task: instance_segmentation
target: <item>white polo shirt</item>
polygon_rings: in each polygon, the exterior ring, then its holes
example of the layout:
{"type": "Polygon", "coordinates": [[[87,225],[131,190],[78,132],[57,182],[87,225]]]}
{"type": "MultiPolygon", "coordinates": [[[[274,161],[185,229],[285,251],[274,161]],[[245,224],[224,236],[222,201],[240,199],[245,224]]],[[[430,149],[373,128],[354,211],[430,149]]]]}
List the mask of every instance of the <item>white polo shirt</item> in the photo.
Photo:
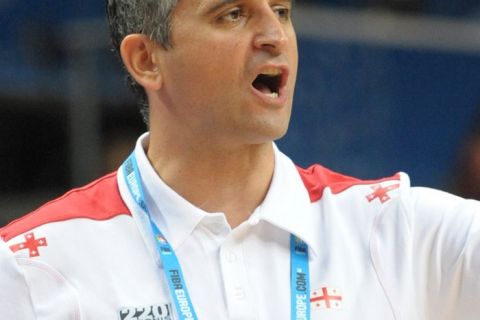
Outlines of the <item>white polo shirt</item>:
{"type": "MultiPolygon", "coordinates": [[[[146,134],[139,139],[135,151],[147,202],[154,220],[174,249],[179,259],[196,313],[201,320],[232,319],[290,319],[290,233],[307,242],[310,255],[311,319],[414,319],[480,319],[480,205],[442,192],[424,188],[411,188],[407,176],[403,173],[378,181],[363,181],[335,173],[317,165],[306,170],[298,168],[282,153],[275,149],[275,169],[273,179],[265,200],[243,224],[232,230],[222,213],[207,213],[191,204],[166,185],[156,174],[144,153],[149,138],[146,134]]],[[[75,190],[1,229],[0,254],[0,319],[38,320],[93,319],[115,319],[158,320],[177,319],[160,260],[146,215],[131,197],[120,170],[83,188],[75,190]]]]}

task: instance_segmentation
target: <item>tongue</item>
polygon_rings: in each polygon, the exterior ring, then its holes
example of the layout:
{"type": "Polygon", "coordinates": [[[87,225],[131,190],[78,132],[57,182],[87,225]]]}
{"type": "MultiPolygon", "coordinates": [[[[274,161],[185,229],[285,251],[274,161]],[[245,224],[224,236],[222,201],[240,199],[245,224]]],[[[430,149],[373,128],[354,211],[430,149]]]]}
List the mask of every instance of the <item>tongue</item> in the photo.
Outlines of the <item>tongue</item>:
{"type": "Polygon", "coordinates": [[[256,83],[255,86],[256,89],[261,92],[265,94],[271,94],[272,92],[269,87],[265,84],[261,83],[256,83]]]}

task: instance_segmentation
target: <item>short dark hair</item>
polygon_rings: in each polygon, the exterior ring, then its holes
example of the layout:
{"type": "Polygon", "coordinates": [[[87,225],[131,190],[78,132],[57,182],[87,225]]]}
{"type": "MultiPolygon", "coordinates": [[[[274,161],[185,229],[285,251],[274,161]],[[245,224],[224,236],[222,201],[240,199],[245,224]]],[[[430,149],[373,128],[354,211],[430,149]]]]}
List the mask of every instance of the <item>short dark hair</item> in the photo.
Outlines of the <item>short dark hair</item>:
{"type": "MultiPolygon", "coordinates": [[[[170,37],[171,29],[171,18],[172,12],[179,0],[106,0],[106,9],[108,22],[113,49],[120,58],[120,46],[124,38],[130,34],[142,34],[146,35],[163,47],[167,48],[171,47],[171,41],[170,37]]],[[[127,73],[127,81],[135,94],[139,100],[140,111],[146,124],[148,125],[149,119],[149,113],[147,97],[144,88],[137,83],[130,74],[127,73]]]]}

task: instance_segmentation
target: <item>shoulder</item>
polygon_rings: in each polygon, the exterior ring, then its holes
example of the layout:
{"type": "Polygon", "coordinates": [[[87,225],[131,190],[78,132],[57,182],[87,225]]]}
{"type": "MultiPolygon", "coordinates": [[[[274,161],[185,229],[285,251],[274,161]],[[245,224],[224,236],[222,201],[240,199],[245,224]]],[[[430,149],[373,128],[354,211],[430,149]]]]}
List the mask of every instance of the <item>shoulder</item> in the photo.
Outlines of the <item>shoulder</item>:
{"type": "Polygon", "coordinates": [[[115,172],[98,179],[83,187],[74,189],[62,196],[45,204],[36,210],[12,222],[6,226],[0,229],[0,236],[4,241],[8,241],[13,238],[19,235],[41,226],[54,222],[66,221],[78,218],[84,218],[94,220],[107,220],[119,215],[126,214],[130,214],[129,210],[123,201],[118,188],[117,177],[117,173],[115,172]]]}
{"type": "Polygon", "coordinates": [[[408,201],[404,201],[403,203],[407,212],[415,212],[415,217],[411,220],[416,223],[415,227],[420,230],[435,230],[431,236],[434,237],[440,234],[446,234],[455,238],[461,235],[468,235],[469,231],[472,227],[477,229],[480,222],[480,202],[475,200],[465,199],[443,191],[424,187],[412,187],[409,194],[408,201]]]}
{"type": "Polygon", "coordinates": [[[328,169],[320,165],[316,164],[306,169],[296,167],[313,203],[323,198],[327,190],[330,195],[340,195],[348,197],[348,203],[354,203],[358,200],[363,203],[387,205],[392,206],[393,202],[400,211],[417,215],[420,220],[428,216],[434,215],[437,219],[444,218],[450,215],[454,215],[462,211],[479,211],[480,202],[473,200],[467,200],[449,193],[435,189],[423,187],[411,187],[408,175],[402,172],[393,175],[388,177],[370,180],[365,180],[341,174],[328,169]]]}
{"type": "MultiPolygon", "coordinates": [[[[358,186],[368,187],[373,193],[372,195],[376,197],[382,197],[382,192],[388,192],[385,188],[398,189],[402,180],[403,180],[403,185],[409,187],[408,177],[404,174],[398,173],[389,177],[372,180],[364,180],[335,172],[324,167],[318,164],[315,164],[306,169],[297,166],[298,171],[312,202],[316,202],[322,198],[326,189],[329,189],[332,194],[339,194],[358,186]]],[[[368,195],[366,195],[367,199],[368,201],[368,195]]]]}
{"type": "Polygon", "coordinates": [[[467,204],[474,204],[478,203],[474,200],[468,200],[460,197],[441,190],[425,187],[412,187],[410,192],[412,204],[418,207],[427,209],[437,207],[448,209],[457,206],[461,206],[467,204]]]}

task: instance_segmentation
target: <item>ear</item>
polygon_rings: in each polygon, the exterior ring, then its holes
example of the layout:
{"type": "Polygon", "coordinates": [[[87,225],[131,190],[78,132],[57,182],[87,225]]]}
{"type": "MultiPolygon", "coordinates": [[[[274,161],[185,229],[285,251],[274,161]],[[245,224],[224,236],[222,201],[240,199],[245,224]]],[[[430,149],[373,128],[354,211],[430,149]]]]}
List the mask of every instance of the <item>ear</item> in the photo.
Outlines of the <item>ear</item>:
{"type": "Polygon", "coordinates": [[[161,88],[162,84],[162,77],[158,59],[158,55],[161,49],[153,40],[142,34],[131,34],[126,37],[123,40],[120,47],[120,51],[123,62],[131,76],[146,90],[157,90],[161,88]]]}

